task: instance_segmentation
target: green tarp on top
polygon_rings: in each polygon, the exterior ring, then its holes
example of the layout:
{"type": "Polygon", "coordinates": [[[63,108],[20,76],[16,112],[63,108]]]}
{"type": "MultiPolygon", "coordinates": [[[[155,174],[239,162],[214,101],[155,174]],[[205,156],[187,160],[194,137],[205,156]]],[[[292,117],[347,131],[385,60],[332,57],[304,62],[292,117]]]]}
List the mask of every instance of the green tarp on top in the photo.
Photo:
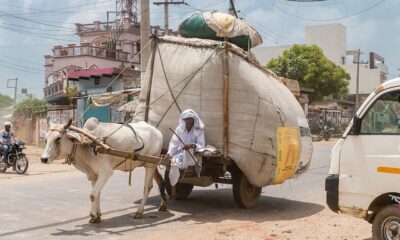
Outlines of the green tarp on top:
{"type": "Polygon", "coordinates": [[[179,26],[178,31],[181,36],[187,38],[193,38],[208,39],[222,41],[227,37],[228,41],[247,51],[252,48],[262,43],[262,39],[258,32],[247,23],[228,14],[217,12],[206,12],[202,13],[196,13],[182,22],[179,26]]]}

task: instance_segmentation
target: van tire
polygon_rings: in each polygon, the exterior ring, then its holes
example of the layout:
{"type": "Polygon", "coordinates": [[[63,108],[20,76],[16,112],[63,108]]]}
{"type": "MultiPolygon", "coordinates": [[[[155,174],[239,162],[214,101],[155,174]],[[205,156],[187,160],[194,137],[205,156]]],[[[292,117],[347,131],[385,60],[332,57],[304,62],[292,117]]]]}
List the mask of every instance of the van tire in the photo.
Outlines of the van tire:
{"type": "MultiPolygon", "coordinates": [[[[385,225],[388,224],[388,221],[393,222],[399,222],[399,226],[400,224],[400,209],[398,206],[394,205],[388,205],[378,212],[375,217],[372,223],[372,232],[373,240],[379,240],[388,239],[384,232],[385,225]]],[[[400,231],[398,234],[400,235],[400,231]]]]}

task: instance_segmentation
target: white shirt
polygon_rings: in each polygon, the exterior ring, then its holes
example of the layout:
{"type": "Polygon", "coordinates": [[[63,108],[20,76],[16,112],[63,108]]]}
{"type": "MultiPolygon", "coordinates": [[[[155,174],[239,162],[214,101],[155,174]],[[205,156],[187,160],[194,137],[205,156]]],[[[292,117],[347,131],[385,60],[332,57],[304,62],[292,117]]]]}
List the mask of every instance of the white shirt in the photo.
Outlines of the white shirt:
{"type": "Polygon", "coordinates": [[[0,131],[1,143],[4,144],[10,144],[14,142],[15,142],[15,132],[11,130],[8,133],[6,130],[2,130],[0,131]]]}
{"type": "MultiPolygon", "coordinates": [[[[193,131],[194,126],[189,133],[186,128],[185,126],[184,130],[178,126],[175,131],[183,142],[186,144],[195,144],[196,146],[196,150],[198,150],[205,147],[205,143],[204,130],[199,130],[193,131]]],[[[183,149],[183,145],[184,146],[175,134],[173,134],[169,146],[168,155],[173,156],[183,149]]]]}

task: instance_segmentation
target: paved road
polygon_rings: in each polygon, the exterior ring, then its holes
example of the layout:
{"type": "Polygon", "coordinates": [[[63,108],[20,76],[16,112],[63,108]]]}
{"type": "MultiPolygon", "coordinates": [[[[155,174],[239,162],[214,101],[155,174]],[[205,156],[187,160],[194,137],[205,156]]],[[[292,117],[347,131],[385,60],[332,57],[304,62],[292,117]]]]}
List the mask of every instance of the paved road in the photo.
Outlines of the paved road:
{"type": "MultiPolygon", "coordinates": [[[[351,227],[342,223],[344,231],[350,228],[349,233],[337,235],[342,217],[327,210],[324,201],[324,182],[329,166],[329,155],[333,142],[316,143],[311,167],[307,173],[297,179],[291,180],[282,185],[264,188],[260,202],[256,208],[248,210],[239,209],[235,207],[230,186],[220,186],[216,191],[214,186],[207,188],[196,188],[188,200],[169,202],[169,212],[158,212],[159,197],[157,195],[157,188],[153,188],[143,219],[135,220],[132,216],[140,200],[143,189],[143,169],[136,170],[133,175],[133,187],[128,187],[128,177],[126,173],[116,172],[104,189],[102,199],[103,222],[97,225],[87,224],[90,205],[89,196],[91,187],[85,176],[70,166],[58,164],[48,165],[32,163],[28,176],[19,176],[13,173],[0,174],[0,239],[126,239],[134,237],[145,239],[185,239],[189,238],[208,239],[357,239],[368,239],[369,225],[358,219],[351,227]],[[320,233],[315,233],[313,229],[320,227],[320,233]],[[333,231],[326,227],[332,225],[333,231]],[[360,228],[357,234],[356,224],[360,228]]],[[[353,221],[353,218],[346,218],[342,221],[353,221]]]]}

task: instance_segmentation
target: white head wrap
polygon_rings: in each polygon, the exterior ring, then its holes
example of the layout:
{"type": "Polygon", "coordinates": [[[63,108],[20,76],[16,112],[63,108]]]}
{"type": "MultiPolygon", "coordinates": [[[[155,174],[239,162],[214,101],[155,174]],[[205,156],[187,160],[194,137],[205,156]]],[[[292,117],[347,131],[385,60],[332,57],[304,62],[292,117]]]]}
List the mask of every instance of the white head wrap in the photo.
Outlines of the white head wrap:
{"type": "Polygon", "coordinates": [[[185,110],[181,113],[179,121],[179,127],[178,127],[182,132],[186,128],[186,124],[184,120],[185,119],[190,118],[194,119],[194,123],[193,130],[195,134],[195,135],[199,135],[198,133],[204,130],[204,124],[198,116],[196,112],[195,111],[191,109],[186,109],[188,110],[185,110]]]}

